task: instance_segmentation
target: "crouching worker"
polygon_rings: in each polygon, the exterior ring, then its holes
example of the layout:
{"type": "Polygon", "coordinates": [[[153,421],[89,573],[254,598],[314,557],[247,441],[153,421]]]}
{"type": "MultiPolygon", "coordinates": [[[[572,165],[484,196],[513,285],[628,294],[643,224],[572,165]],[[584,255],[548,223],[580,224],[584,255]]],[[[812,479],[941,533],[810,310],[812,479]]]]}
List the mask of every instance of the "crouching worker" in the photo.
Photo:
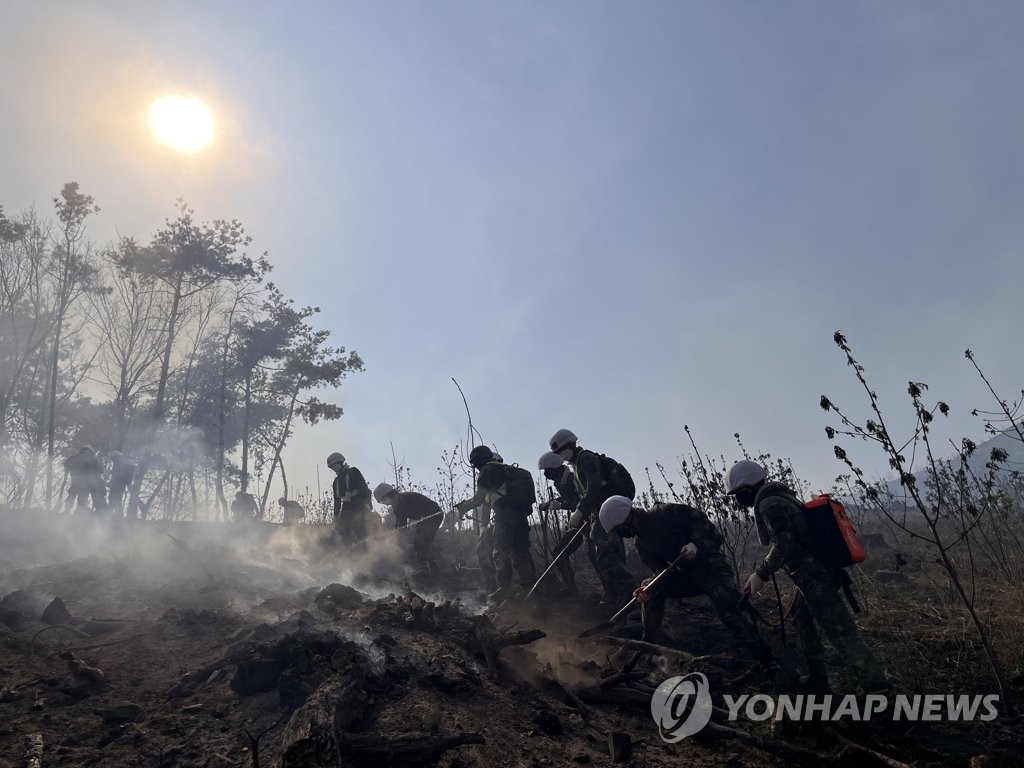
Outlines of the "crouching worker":
{"type": "Polygon", "coordinates": [[[301,523],[305,518],[305,511],[301,504],[296,501],[281,497],[278,502],[282,509],[282,517],[284,525],[295,525],[301,523]]]}
{"type": "Polygon", "coordinates": [[[795,619],[810,673],[799,681],[808,692],[825,693],[829,688],[823,648],[815,623],[820,624],[838,653],[854,671],[865,693],[885,693],[890,686],[878,660],[859,636],[856,625],[840,594],[844,572],[827,566],[814,555],[803,504],[791,489],[780,483],[768,482],[766,469],[755,461],[743,460],[734,465],[726,474],[726,489],[742,507],[753,509],[761,545],[771,544],[768,554],[747,581],[744,592],[757,594],[776,570],[783,566],[800,591],[795,619]]]}
{"type": "Polygon", "coordinates": [[[636,550],[642,562],[659,575],[675,561],[681,559],[650,593],[636,592],[643,609],[643,640],[656,643],[664,639],[660,629],[664,616],[666,599],[705,595],[710,599],[720,620],[732,633],[755,663],[762,666],[771,666],[771,653],[748,614],[738,609],[741,596],[735,584],[732,569],[720,550],[723,538],[704,513],[685,504],[656,504],[650,512],[632,507],[631,499],[621,496],[612,496],[602,504],[599,515],[604,530],[622,537],[636,539],[636,550]]]}
{"type": "Polygon", "coordinates": [[[443,520],[443,513],[439,505],[425,495],[415,492],[400,492],[388,483],[380,483],[374,490],[373,495],[376,502],[390,506],[396,530],[411,529],[411,541],[408,541],[407,559],[418,567],[427,569],[432,573],[437,573],[437,566],[430,553],[430,547],[443,520]]]}

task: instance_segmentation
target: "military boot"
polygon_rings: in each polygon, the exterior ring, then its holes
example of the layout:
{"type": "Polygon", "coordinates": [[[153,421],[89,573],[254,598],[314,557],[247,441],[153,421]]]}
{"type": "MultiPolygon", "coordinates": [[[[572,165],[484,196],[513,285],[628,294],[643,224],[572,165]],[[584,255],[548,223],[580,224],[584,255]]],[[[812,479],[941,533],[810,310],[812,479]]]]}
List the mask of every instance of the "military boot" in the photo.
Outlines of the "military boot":
{"type": "Polygon", "coordinates": [[[799,681],[800,690],[809,694],[826,694],[831,693],[826,666],[823,660],[808,660],[808,674],[800,676],[799,681]]]}

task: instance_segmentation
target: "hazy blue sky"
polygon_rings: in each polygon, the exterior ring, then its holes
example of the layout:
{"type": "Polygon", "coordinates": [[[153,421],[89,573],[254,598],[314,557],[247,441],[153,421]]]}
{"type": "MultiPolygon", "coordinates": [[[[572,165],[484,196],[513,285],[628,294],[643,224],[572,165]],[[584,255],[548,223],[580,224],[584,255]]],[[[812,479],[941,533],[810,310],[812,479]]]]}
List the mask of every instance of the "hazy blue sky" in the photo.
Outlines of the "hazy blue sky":
{"type": "Polygon", "coordinates": [[[620,458],[639,480],[655,460],[670,464],[689,448],[681,428],[688,423],[705,451],[737,458],[732,433],[741,432],[749,448],[791,457],[803,475],[824,486],[841,469],[823,432],[822,392],[861,415],[865,404],[831,339],[836,328],[845,330],[889,409],[904,412],[906,380],[923,380],[952,405],[951,434],[981,435],[968,411],[987,402],[962,353],[969,346],[1008,397],[1024,383],[1020,346],[1024,227],[1024,6],[1015,2],[429,2],[249,3],[23,2],[5,2],[0,30],[0,201],[10,210],[48,203],[64,181],[74,179],[104,207],[91,232],[100,243],[119,233],[147,238],[184,194],[201,218],[238,217],[278,266],[272,278],[299,302],[322,306],[321,322],[367,363],[338,393],[344,420],[301,432],[287,453],[293,483],[314,485],[313,463],[339,449],[360,465],[372,485],[386,476],[390,440],[421,481],[432,482],[440,452],[465,434],[464,409],[450,377],[459,378],[483,437],[511,460],[533,468],[554,429],[569,426],[590,447],[620,458]],[[212,104],[222,125],[214,149],[189,159],[155,147],[144,122],[149,102],[168,92],[196,93],[212,104]]]}

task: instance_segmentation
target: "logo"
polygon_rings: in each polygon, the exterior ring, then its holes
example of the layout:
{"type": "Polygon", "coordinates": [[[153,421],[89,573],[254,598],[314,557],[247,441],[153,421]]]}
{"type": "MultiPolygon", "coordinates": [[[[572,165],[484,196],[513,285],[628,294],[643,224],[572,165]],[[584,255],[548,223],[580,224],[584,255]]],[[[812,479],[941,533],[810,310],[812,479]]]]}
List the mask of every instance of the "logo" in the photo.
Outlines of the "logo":
{"type": "Polygon", "coordinates": [[[684,676],[671,677],[662,682],[652,696],[651,707],[652,716],[658,727],[661,738],[668,743],[676,743],[689,736],[696,734],[706,726],[710,720],[712,712],[712,702],[707,679],[703,673],[691,673],[684,676]]]}
{"type": "MultiPolygon", "coordinates": [[[[859,697],[851,694],[839,696],[745,694],[737,696],[724,694],[729,721],[736,722],[743,716],[752,723],[773,720],[836,722],[844,720],[865,721],[888,719],[895,721],[992,721],[998,717],[999,695],[960,695],[940,694],[887,696],[875,694],[859,697]]],[[[652,696],[651,713],[663,741],[673,744],[699,732],[711,721],[712,703],[707,677],[701,673],[690,673],[684,676],[674,676],[662,682],[652,696]]]]}

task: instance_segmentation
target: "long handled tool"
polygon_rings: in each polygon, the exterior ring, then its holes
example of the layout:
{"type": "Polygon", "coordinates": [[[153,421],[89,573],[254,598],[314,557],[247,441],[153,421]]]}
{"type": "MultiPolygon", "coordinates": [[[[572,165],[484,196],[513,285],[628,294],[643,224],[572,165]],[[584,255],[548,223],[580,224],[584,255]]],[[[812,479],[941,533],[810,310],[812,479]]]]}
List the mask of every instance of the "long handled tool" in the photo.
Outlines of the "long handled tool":
{"type": "Polygon", "coordinates": [[[684,556],[680,555],[665,568],[665,569],[652,579],[649,584],[636,590],[632,599],[607,621],[599,625],[585,631],[579,635],[577,639],[583,639],[600,633],[615,626],[620,620],[625,618],[628,614],[638,603],[640,594],[650,594],[654,588],[684,560],[684,556]]]}
{"type": "Polygon", "coordinates": [[[580,527],[549,565],[536,581],[524,598],[524,600],[529,598],[537,588],[541,582],[565,554],[567,552],[571,550],[571,546],[580,535],[582,534],[586,527],[585,524],[580,527]]]}
{"type": "Polygon", "coordinates": [[[429,520],[439,517],[443,517],[445,513],[442,511],[419,519],[410,521],[404,526],[397,528],[389,528],[380,533],[375,534],[355,542],[348,546],[353,547],[361,545],[367,542],[388,537],[400,531],[407,530],[429,520]]]}

